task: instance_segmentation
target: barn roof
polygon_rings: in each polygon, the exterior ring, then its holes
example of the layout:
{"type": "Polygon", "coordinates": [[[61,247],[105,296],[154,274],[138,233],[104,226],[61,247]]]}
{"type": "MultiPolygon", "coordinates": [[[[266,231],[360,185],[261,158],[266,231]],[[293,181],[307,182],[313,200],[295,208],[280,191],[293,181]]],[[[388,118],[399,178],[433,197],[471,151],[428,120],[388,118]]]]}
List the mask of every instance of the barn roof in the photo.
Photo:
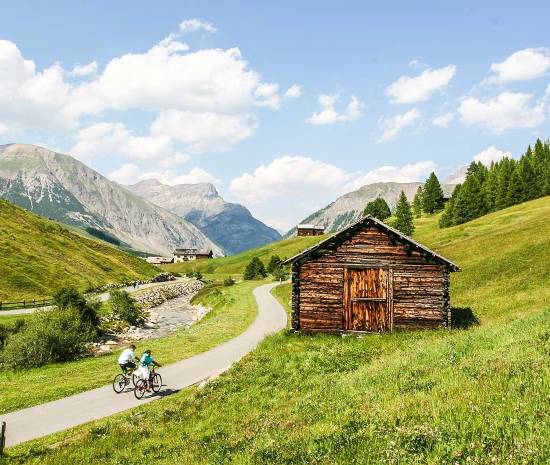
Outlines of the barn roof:
{"type": "Polygon", "coordinates": [[[372,216],[368,215],[355,223],[313,246],[286,260],[283,264],[290,264],[300,260],[321,249],[331,249],[339,245],[347,239],[358,230],[365,226],[373,226],[383,231],[395,239],[428,256],[437,263],[447,266],[450,271],[460,271],[460,268],[454,263],[421,244],[394,228],[393,228],[372,216]]]}

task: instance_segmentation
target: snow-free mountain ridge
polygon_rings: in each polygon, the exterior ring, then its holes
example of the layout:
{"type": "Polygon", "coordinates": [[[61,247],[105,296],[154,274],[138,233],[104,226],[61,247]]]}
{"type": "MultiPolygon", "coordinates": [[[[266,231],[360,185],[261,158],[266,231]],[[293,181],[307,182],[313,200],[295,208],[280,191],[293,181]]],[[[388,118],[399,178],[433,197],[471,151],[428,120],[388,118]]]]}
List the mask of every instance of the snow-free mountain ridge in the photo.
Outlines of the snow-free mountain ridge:
{"type": "Polygon", "coordinates": [[[194,247],[204,249],[212,249],[217,256],[223,254],[222,249],[186,220],[146,200],[115,183],[68,155],[64,155],[38,146],[22,144],[0,145],[0,196],[33,212],[62,222],[80,227],[90,227],[107,232],[135,250],[164,255],[171,255],[175,247],[194,247]]]}
{"type": "Polygon", "coordinates": [[[226,202],[219,194],[213,184],[206,183],[167,185],[155,179],[148,179],[127,187],[132,192],[180,216],[193,224],[230,254],[234,254],[281,239],[281,235],[274,229],[269,227],[252,216],[249,210],[242,205],[226,202]]]}

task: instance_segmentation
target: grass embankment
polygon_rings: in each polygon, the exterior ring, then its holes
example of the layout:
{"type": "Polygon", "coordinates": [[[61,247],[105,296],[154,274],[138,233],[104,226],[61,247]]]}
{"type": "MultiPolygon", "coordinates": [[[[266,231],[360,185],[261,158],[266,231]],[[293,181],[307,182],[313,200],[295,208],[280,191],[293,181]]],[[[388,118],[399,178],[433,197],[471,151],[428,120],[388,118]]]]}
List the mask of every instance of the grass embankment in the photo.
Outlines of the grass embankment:
{"type": "MultiPolygon", "coordinates": [[[[181,360],[210,349],[240,334],[253,322],[257,313],[257,306],[252,294],[252,289],[260,283],[248,281],[231,287],[221,287],[217,286],[205,288],[199,292],[192,302],[213,308],[211,312],[205,316],[203,320],[185,330],[181,330],[165,338],[137,343],[137,354],[149,347],[161,363],[166,364],[181,360]]],[[[2,388],[0,399],[0,414],[42,403],[101,386],[111,382],[118,369],[117,360],[119,353],[114,353],[109,355],[22,371],[0,371],[0,384],[2,388]]]]}
{"type": "Polygon", "coordinates": [[[38,216],[8,202],[0,199],[0,286],[0,301],[16,301],[49,298],[60,287],[71,285],[75,286],[81,291],[100,286],[110,282],[121,282],[136,279],[145,279],[157,273],[158,269],[138,258],[100,241],[92,240],[70,231],[58,223],[38,216]]]}
{"type": "MultiPolygon", "coordinates": [[[[367,336],[296,335],[285,331],[271,337],[216,382],[203,389],[189,389],[161,401],[7,451],[12,463],[70,464],[89,463],[221,464],[226,463],[257,464],[340,464],[363,463],[425,464],[546,463],[550,453],[550,281],[550,197],[505,210],[457,227],[439,231],[435,226],[436,218],[421,219],[417,235],[423,242],[457,262],[464,271],[453,275],[453,304],[470,307],[483,324],[464,330],[419,331],[367,336]]],[[[277,293],[281,301],[289,300],[289,287],[277,293]]]]}
{"type": "Polygon", "coordinates": [[[235,255],[209,260],[202,260],[170,264],[162,266],[163,270],[182,273],[193,271],[199,271],[208,276],[213,275],[218,278],[241,275],[249,261],[254,257],[259,257],[266,266],[273,255],[279,255],[280,258],[289,258],[309,247],[328,237],[328,235],[323,236],[309,237],[297,237],[269,244],[235,255]]]}

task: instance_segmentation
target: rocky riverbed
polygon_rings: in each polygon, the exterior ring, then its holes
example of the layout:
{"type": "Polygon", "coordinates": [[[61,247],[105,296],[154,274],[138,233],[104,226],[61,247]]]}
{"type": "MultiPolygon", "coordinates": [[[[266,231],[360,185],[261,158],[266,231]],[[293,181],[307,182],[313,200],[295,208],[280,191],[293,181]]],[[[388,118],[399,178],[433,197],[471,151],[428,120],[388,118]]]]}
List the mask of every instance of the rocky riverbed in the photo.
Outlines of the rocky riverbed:
{"type": "Polygon", "coordinates": [[[151,288],[135,294],[134,297],[144,312],[146,323],[140,327],[131,326],[122,332],[108,335],[100,341],[93,344],[93,350],[97,355],[106,353],[118,348],[122,344],[163,337],[185,327],[189,327],[204,317],[210,309],[202,306],[192,305],[190,302],[192,298],[204,285],[201,281],[190,279],[172,284],[151,288]]]}

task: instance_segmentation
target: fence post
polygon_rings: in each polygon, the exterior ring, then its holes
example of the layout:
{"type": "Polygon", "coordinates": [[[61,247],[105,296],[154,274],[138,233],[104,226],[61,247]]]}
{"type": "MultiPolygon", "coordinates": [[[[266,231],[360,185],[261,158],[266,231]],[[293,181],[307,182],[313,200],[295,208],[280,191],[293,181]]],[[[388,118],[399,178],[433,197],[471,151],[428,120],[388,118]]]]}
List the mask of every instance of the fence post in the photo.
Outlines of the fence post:
{"type": "Polygon", "coordinates": [[[4,420],[1,425],[0,434],[0,456],[3,455],[4,447],[5,449],[6,435],[6,423],[4,420]]]}

